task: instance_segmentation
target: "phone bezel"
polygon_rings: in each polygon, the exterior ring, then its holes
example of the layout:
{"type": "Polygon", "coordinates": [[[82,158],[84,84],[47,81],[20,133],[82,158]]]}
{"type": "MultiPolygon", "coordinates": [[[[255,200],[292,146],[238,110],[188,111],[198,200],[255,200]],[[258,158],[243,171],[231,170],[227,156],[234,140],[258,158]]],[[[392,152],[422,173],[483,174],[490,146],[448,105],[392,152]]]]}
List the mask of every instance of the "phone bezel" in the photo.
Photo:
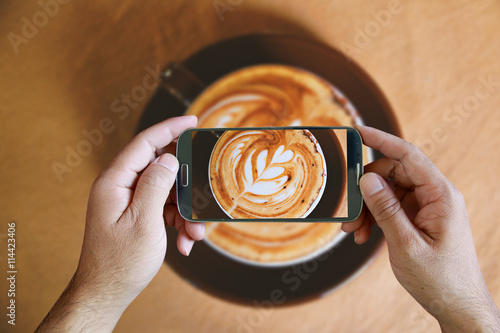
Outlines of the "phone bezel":
{"type": "Polygon", "coordinates": [[[363,201],[359,187],[359,179],[363,173],[363,157],[362,140],[358,131],[354,127],[341,126],[337,127],[327,126],[288,126],[286,127],[255,127],[233,128],[194,128],[186,130],[180,134],[177,143],[177,158],[179,162],[179,170],[176,178],[177,198],[177,204],[179,212],[184,219],[193,222],[350,222],[356,219],[360,215],[363,205],[363,201]],[[348,208],[348,217],[315,218],[312,220],[308,218],[251,219],[233,219],[228,217],[227,219],[193,219],[192,200],[192,189],[191,185],[192,175],[192,132],[196,131],[247,130],[299,130],[302,129],[324,130],[339,129],[345,129],[347,136],[347,180],[348,208]],[[185,187],[181,185],[181,167],[184,163],[188,165],[188,185],[185,187]]]}

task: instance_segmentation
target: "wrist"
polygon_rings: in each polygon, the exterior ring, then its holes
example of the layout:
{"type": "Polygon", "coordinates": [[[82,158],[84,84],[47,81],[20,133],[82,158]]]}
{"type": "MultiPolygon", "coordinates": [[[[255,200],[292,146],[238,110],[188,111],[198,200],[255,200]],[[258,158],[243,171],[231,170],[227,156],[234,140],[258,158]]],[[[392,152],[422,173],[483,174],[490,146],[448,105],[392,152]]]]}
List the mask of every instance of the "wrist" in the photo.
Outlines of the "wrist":
{"type": "Polygon", "coordinates": [[[56,303],[37,330],[37,332],[56,332],[79,331],[106,332],[112,332],[122,314],[130,302],[125,302],[115,294],[96,285],[90,282],[82,276],[76,273],[56,303]]]}
{"type": "Polygon", "coordinates": [[[476,301],[469,300],[469,302],[461,306],[455,305],[453,309],[444,312],[440,315],[435,317],[438,321],[441,328],[442,332],[446,333],[451,332],[455,333],[466,332],[483,332],[490,333],[497,332],[500,328],[500,312],[489,295],[481,300],[483,301],[475,300],[476,301]]]}
{"type": "Polygon", "coordinates": [[[80,302],[86,307],[92,310],[102,312],[107,316],[117,317],[117,321],[121,315],[132,301],[134,297],[127,297],[128,294],[123,286],[119,281],[115,281],[111,279],[104,280],[102,279],[92,279],[86,274],[77,271],[68,286],[71,296],[76,302],[80,302]]]}

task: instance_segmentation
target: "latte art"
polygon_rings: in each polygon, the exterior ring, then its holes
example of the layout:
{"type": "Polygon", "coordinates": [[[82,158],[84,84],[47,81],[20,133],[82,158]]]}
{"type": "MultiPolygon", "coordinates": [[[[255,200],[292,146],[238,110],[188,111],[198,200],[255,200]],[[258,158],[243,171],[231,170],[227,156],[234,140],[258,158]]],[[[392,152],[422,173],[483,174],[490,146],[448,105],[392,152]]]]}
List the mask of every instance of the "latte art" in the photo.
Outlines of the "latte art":
{"type": "Polygon", "coordinates": [[[353,126],[358,116],[355,110],[349,107],[347,102],[329,83],[301,70],[283,66],[271,65],[263,65],[240,70],[219,81],[216,85],[209,87],[203,95],[198,98],[190,108],[188,114],[196,114],[199,119],[198,126],[208,128],[239,127],[296,126],[353,126]]]}
{"type": "Polygon", "coordinates": [[[236,131],[225,131],[220,138],[213,150],[210,162],[210,182],[212,190],[220,206],[230,217],[239,219],[248,218],[295,218],[306,217],[314,208],[320,199],[326,183],[326,165],[321,148],[311,132],[304,130],[262,130],[236,131]]]}

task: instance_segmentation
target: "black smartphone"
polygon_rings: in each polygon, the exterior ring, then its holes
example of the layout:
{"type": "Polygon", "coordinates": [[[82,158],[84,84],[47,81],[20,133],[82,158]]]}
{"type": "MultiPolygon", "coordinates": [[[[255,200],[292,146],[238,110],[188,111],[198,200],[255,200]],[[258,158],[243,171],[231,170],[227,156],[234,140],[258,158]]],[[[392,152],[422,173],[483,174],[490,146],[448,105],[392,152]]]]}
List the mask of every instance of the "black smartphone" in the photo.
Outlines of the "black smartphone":
{"type": "Polygon", "coordinates": [[[358,182],[363,172],[363,153],[361,135],[352,127],[261,127],[256,128],[203,128],[186,130],[179,136],[177,144],[177,156],[180,165],[177,177],[177,202],[180,215],[188,221],[213,222],[348,222],[358,218],[363,204],[358,182]]]}

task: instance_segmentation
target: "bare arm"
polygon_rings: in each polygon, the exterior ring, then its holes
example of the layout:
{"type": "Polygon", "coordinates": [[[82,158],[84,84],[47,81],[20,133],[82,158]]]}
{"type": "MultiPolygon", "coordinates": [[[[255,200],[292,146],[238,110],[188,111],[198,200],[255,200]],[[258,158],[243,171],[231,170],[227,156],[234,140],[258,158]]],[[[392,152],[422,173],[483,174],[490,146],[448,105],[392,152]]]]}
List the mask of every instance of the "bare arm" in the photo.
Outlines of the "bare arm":
{"type": "Polygon", "coordinates": [[[166,251],[166,225],[175,226],[179,233],[177,244],[179,251],[188,256],[195,240],[201,240],[204,235],[204,224],[184,221],[178,213],[175,196],[171,192],[178,168],[178,161],[170,152],[175,152],[175,147],[171,142],[185,129],[196,126],[196,119],[193,115],[166,120],[142,132],[127,145],[114,160],[109,168],[103,172],[93,184],[88,205],[84,239],[79,264],[71,282],[38,328],[36,332],[111,332],[125,309],[149,283],[159,270],[164,260],[166,251]]]}
{"type": "Polygon", "coordinates": [[[401,139],[373,128],[361,126],[358,129],[366,145],[380,151],[386,158],[378,160],[365,167],[366,174],[359,181],[366,207],[360,217],[352,223],[344,223],[342,229],[347,232],[354,232],[356,242],[361,244],[367,241],[370,235],[370,228],[375,222],[382,229],[387,242],[392,270],[400,283],[426,310],[438,320],[443,332],[500,332],[500,314],[490,295],[482,275],[478,262],[463,196],[457,189],[418,148],[401,139]]]}

